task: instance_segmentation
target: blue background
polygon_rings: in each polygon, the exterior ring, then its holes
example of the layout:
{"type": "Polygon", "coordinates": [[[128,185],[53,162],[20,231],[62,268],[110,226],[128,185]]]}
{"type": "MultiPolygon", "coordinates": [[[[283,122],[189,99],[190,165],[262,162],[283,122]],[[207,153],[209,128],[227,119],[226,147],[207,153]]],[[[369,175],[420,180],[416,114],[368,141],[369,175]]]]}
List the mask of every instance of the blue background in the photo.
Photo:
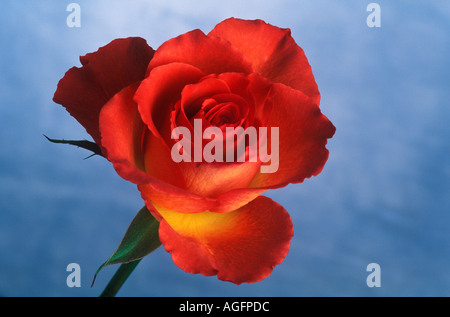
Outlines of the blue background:
{"type": "Polygon", "coordinates": [[[231,16],[251,19],[260,18],[276,26],[291,28],[293,37],[306,52],[322,95],[321,109],[337,127],[336,136],[329,142],[330,158],[321,174],[300,184],[267,192],[269,196],[284,206],[293,219],[295,231],[289,254],[270,277],[259,283],[236,285],[209,277],[185,273],[173,264],[170,255],[160,248],[142,261],[118,294],[122,296],[450,296],[450,194],[449,126],[450,6],[449,1],[381,1],[381,28],[369,28],[366,24],[368,1],[353,0],[267,1],[121,1],[78,1],[81,7],[81,28],[69,28],[66,24],[68,1],[1,1],[0,8],[0,296],[98,296],[117,267],[107,267],[99,275],[93,288],[89,286],[96,270],[114,251],[135,214],[144,205],[134,184],[122,180],[101,156],[83,160],[90,153],[72,146],[51,144],[44,139],[43,134],[54,138],[77,139],[89,138],[84,129],[61,107],[51,101],[57,82],[71,66],[79,66],[78,57],[92,51],[118,37],[141,36],[155,49],[166,40],[196,28],[208,32],[220,21],[231,16]],[[66,267],[71,261],[81,265],[81,288],[68,288],[66,267]],[[373,261],[381,266],[381,288],[368,288],[366,266],[373,261]]]}

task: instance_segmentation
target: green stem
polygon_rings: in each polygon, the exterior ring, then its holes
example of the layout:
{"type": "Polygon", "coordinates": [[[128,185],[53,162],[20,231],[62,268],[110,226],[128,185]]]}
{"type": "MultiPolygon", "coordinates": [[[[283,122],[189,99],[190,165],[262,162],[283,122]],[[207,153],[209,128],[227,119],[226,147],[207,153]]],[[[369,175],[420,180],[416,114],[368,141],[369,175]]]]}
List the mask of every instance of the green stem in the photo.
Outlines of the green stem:
{"type": "Polygon", "coordinates": [[[119,268],[114,275],[104,290],[99,297],[114,297],[117,293],[123,284],[127,279],[141,260],[141,259],[130,262],[121,264],[119,268]]]}

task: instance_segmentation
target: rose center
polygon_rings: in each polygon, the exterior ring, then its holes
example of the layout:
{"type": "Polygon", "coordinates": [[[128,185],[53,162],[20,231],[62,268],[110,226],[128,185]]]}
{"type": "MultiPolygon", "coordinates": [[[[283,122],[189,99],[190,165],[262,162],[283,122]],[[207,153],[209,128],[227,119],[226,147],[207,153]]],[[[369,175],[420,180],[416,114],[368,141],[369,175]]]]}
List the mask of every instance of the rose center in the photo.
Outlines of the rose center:
{"type": "Polygon", "coordinates": [[[208,99],[202,104],[204,105],[203,109],[205,113],[205,118],[211,125],[219,127],[239,124],[240,115],[240,111],[238,106],[232,102],[218,103],[214,100],[208,99]]]}
{"type": "Polygon", "coordinates": [[[248,105],[241,97],[230,94],[225,95],[219,95],[200,99],[190,106],[190,111],[185,111],[191,124],[193,124],[193,119],[203,119],[206,126],[215,126],[224,130],[227,127],[234,127],[241,126],[246,120],[248,112],[248,105]]]}

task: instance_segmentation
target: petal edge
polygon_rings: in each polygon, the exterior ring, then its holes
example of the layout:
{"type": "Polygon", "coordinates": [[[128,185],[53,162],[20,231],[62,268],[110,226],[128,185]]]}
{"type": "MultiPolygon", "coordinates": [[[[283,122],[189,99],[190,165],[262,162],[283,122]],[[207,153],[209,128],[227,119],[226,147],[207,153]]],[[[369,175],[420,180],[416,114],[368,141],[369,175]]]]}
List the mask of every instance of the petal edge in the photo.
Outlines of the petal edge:
{"type": "Polygon", "coordinates": [[[208,276],[217,274],[218,279],[232,282],[236,284],[257,282],[270,275],[274,267],[283,261],[288,252],[293,232],[293,226],[290,216],[282,206],[266,197],[260,196],[248,204],[233,212],[222,214],[208,212],[201,214],[181,214],[163,209],[155,206],[163,218],[160,225],[160,239],[167,251],[171,253],[174,263],[186,272],[203,274],[208,276]]]}

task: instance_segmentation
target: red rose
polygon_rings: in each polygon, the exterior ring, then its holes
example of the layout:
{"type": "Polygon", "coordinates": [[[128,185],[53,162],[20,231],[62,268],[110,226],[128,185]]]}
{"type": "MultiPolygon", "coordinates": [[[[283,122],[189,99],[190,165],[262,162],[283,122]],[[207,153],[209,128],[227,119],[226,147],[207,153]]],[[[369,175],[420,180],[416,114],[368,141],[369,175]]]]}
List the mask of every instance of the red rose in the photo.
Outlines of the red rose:
{"type": "MultiPolygon", "coordinates": [[[[279,29],[260,20],[250,21],[231,18],[220,23],[207,35],[197,29],[167,41],[155,51],[141,38],[119,39],[81,58],[82,68],[71,68],[59,82],[54,101],[64,106],[86,129],[100,147],[119,175],[137,185],[148,208],[160,222],[159,233],[161,242],[179,267],[188,272],[215,275],[220,279],[237,283],[258,281],[270,275],[274,266],[282,262],[288,251],[293,231],[291,219],[282,206],[261,194],[266,190],[301,182],[306,178],[319,174],[328,158],[327,139],[333,136],[335,128],[319,109],[320,95],[309,64],[302,50],[291,37],[289,29],[279,29]],[[180,126],[191,132],[191,141],[210,127],[222,132],[226,140],[228,128],[261,128],[268,133],[266,150],[270,153],[278,150],[277,162],[267,162],[262,159],[229,162],[197,160],[174,160],[173,154],[194,154],[194,148],[184,148],[181,152],[175,146],[183,139],[172,132],[180,126]],[[275,164],[271,172],[264,172],[263,168],[275,164]],[[201,123],[201,130],[197,131],[194,123],[201,123]],[[277,128],[277,140],[271,128],[277,128]]],[[[207,146],[208,140],[202,139],[200,145],[202,150],[207,146]]],[[[247,145],[246,159],[249,153],[247,145]]]]}

